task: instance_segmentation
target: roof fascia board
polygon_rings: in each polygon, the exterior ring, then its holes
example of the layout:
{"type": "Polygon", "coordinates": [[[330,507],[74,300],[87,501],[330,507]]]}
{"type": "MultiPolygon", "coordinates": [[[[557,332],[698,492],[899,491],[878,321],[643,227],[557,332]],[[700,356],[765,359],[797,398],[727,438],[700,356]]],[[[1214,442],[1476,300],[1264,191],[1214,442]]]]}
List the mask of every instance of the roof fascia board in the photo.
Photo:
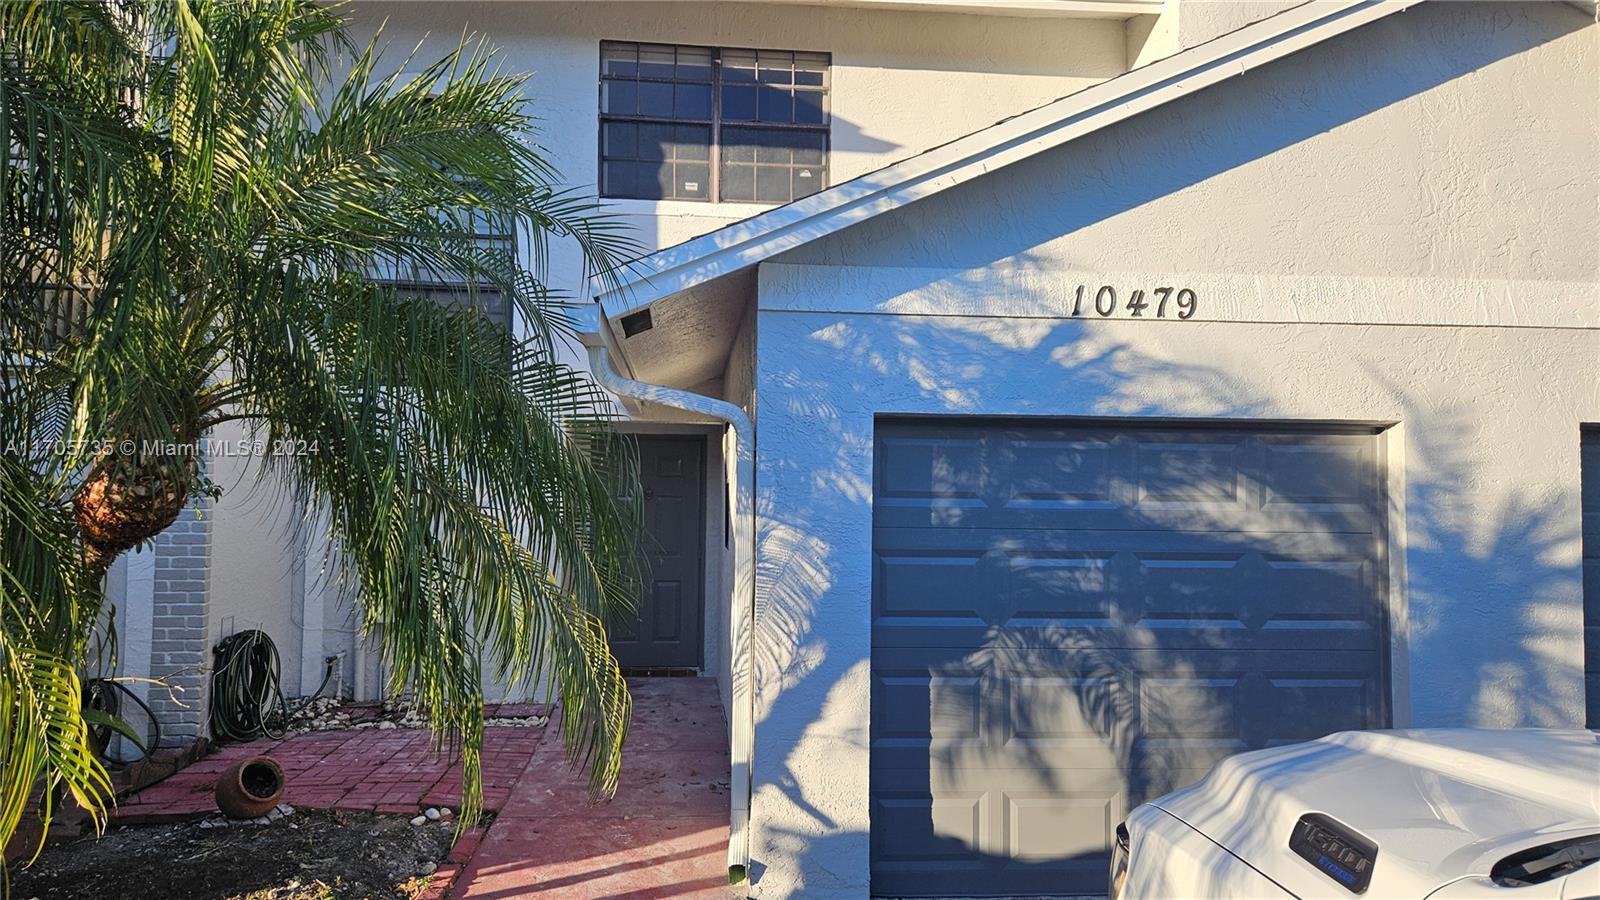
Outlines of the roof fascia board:
{"type": "Polygon", "coordinates": [[[1248,71],[1422,2],[1415,0],[1315,0],[1257,22],[895,164],[646,257],[631,268],[639,277],[598,297],[607,316],[617,316],[916,201],[1248,71]]]}
{"type": "Polygon", "coordinates": [[[1165,5],[1164,0],[755,0],[773,5],[794,5],[890,11],[944,12],[974,15],[1039,17],[1083,17],[1125,19],[1138,15],[1160,13],[1165,5]]]}

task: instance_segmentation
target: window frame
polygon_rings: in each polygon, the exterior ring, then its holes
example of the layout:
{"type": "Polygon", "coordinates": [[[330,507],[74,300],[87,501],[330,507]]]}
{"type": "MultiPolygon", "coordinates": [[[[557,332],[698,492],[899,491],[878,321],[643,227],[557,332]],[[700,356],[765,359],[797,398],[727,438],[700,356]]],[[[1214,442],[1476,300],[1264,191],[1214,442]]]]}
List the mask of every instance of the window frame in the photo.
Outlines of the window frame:
{"type": "MultiPolygon", "coordinates": [[[[807,197],[828,189],[832,171],[832,53],[826,51],[705,45],[602,38],[598,45],[596,77],[597,103],[596,186],[598,198],[649,203],[740,204],[779,206],[804,198],[792,196],[785,201],[725,199],[722,195],[723,128],[764,129],[816,134],[822,136],[822,183],[807,197]],[[706,198],[666,196],[645,197],[634,194],[608,193],[606,182],[606,127],[609,122],[674,126],[685,125],[710,128],[706,198]],[[607,81],[625,81],[629,79],[606,77],[606,47],[613,45],[632,46],[637,53],[645,48],[671,48],[675,53],[681,49],[704,51],[710,55],[711,118],[705,120],[630,114],[607,114],[605,93],[607,81]],[[762,53],[817,56],[823,59],[822,84],[805,86],[806,92],[820,94],[822,123],[804,124],[722,118],[723,72],[724,54],[748,54],[757,60],[758,72],[762,53]]],[[[642,77],[636,70],[632,83],[648,82],[672,85],[701,83],[679,81],[675,73],[672,79],[642,77]]],[[[793,95],[797,86],[792,80],[788,85],[793,95]]],[[[752,85],[760,86],[759,73],[752,85]]],[[[786,167],[792,172],[796,165],[791,162],[786,167]]],[[[660,162],[671,164],[678,160],[666,159],[660,162]]]]}

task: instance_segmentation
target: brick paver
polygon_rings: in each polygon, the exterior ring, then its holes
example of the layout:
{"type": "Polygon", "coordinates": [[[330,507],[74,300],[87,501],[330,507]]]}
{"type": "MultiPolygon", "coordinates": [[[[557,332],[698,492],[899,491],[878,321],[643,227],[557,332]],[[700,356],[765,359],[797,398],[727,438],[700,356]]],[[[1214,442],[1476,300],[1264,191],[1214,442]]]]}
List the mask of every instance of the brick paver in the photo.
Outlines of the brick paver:
{"type": "MultiPolygon", "coordinates": [[[[240,759],[259,754],[270,755],[285,772],[285,803],[304,807],[412,814],[427,806],[459,808],[462,783],[460,761],[449,749],[435,749],[430,731],[398,728],[328,731],[295,735],[281,741],[263,740],[223,746],[170,777],[120,801],[111,820],[124,824],[189,818],[217,812],[212,793],[219,773],[240,759]]],[[[498,812],[547,731],[543,727],[486,726],[483,772],[485,809],[498,812]]],[[[545,714],[548,709],[518,705],[516,715],[545,714]]]]}
{"type": "Polygon", "coordinates": [[[729,770],[727,730],[714,680],[678,678],[630,681],[635,713],[615,798],[591,805],[581,777],[569,768],[554,738],[535,750],[495,821],[466,866],[450,896],[478,900],[607,898],[611,900],[721,900],[743,895],[726,884],[726,854],[729,835],[729,770]]]}
{"type": "MultiPolygon", "coordinates": [[[[485,808],[499,814],[488,829],[469,829],[437,871],[428,900],[471,898],[478,900],[601,898],[636,900],[726,900],[744,893],[726,885],[726,852],[729,833],[729,763],[726,725],[714,680],[675,678],[631,680],[635,711],[616,797],[591,804],[582,775],[569,766],[554,728],[560,712],[537,707],[505,707],[495,713],[510,717],[552,712],[550,728],[487,726],[483,766],[485,808]]],[[[425,806],[460,807],[461,767],[449,751],[435,751],[429,732],[413,729],[365,729],[309,733],[282,740],[226,745],[178,773],[122,801],[112,819],[122,823],[188,818],[216,813],[213,791],[218,774],[242,757],[269,754],[286,773],[285,802],[296,806],[410,814],[425,806]]]]}

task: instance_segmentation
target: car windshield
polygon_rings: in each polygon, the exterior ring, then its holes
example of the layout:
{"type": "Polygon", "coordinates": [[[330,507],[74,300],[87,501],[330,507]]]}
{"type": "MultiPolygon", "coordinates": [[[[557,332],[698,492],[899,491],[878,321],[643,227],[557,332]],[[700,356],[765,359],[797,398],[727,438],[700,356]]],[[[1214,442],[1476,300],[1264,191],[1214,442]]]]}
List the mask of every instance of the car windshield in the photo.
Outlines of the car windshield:
{"type": "Polygon", "coordinates": [[[1600,834],[1592,834],[1537,846],[1506,857],[1494,866],[1491,872],[1491,879],[1502,886],[1517,887],[1543,883],[1559,878],[1600,860],[1600,834]]]}

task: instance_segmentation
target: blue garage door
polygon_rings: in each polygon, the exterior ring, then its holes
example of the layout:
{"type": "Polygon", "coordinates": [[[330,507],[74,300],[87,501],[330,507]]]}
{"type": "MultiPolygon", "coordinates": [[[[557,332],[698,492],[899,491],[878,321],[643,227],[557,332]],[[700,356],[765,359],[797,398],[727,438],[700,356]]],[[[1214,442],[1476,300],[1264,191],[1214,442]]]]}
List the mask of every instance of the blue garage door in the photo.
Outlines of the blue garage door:
{"type": "Polygon", "coordinates": [[[1132,806],[1198,779],[1219,759],[1235,752],[1387,723],[1384,510],[1379,440],[1373,428],[1229,428],[880,419],[875,462],[871,757],[872,893],[884,897],[1102,894],[1112,830],[1132,806]]]}

